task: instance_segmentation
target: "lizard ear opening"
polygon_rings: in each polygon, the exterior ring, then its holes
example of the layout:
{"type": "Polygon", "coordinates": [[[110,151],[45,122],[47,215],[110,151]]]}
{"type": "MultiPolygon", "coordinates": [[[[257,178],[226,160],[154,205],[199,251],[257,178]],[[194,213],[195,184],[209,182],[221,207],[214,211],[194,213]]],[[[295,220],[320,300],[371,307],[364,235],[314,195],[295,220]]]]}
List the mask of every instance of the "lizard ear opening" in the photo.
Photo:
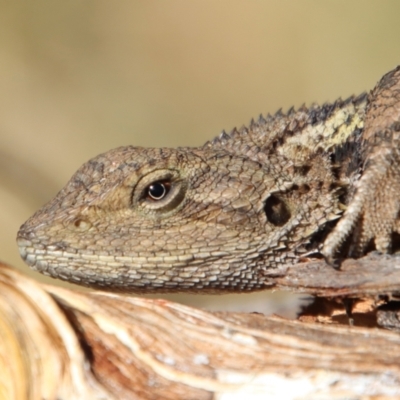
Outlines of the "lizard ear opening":
{"type": "Polygon", "coordinates": [[[282,226],[289,220],[291,216],[290,211],[285,202],[276,195],[272,194],[267,198],[265,202],[264,209],[267,219],[270,223],[276,226],[282,226]]]}

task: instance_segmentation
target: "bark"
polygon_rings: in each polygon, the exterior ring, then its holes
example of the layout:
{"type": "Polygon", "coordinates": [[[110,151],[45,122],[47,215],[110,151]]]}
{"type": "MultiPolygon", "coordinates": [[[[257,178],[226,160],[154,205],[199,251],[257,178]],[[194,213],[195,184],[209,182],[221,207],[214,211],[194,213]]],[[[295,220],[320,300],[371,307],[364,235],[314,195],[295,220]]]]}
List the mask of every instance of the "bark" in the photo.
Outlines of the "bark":
{"type": "Polygon", "coordinates": [[[299,321],[257,314],[211,313],[162,300],[152,300],[101,292],[84,293],[41,284],[4,265],[0,267],[0,399],[197,399],[400,399],[400,337],[397,333],[377,327],[375,307],[378,301],[387,302],[390,296],[383,299],[377,293],[394,293],[398,288],[400,265],[396,257],[372,256],[357,260],[347,260],[340,273],[322,263],[306,263],[289,268],[277,285],[283,287],[289,287],[339,298],[350,290],[359,300],[358,314],[371,314],[366,323],[361,319],[350,327],[340,303],[334,310],[318,308],[304,313],[299,321]]]}

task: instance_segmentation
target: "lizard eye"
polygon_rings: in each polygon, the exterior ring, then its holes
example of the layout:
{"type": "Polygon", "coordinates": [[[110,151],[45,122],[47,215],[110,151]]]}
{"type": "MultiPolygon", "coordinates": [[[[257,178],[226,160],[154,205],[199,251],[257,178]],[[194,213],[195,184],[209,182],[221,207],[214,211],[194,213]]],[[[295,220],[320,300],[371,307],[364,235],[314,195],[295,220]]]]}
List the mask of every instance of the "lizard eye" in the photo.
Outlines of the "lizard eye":
{"type": "Polygon", "coordinates": [[[182,176],[180,171],[169,169],[160,169],[144,174],[135,185],[131,193],[131,206],[137,208],[142,212],[159,216],[167,215],[171,212],[179,209],[184,200],[188,186],[187,180],[182,176]]]}
{"type": "Polygon", "coordinates": [[[169,181],[159,181],[151,184],[147,187],[146,192],[146,197],[154,201],[158,201],[161,200],[167,196],[171,188],[171,182],[169,181]]]}

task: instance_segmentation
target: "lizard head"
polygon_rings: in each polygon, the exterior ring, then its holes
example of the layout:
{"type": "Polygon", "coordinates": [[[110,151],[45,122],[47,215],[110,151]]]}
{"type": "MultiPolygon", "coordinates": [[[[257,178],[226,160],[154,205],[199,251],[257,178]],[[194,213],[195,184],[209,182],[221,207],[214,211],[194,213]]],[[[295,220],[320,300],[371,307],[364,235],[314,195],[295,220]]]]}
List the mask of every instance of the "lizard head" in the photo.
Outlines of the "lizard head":
{"type": "Polygon", "coordinates": [[[302,194],[292,177],[285,179],[283,162],[269,163],[267,167],[260,162],[219,151],[215,152],[198,148],[158,149],[127,146],[115,149],[93,158],[81,167],[57,196],[36,213],[21,227],[17,238],[21,256],[33,268],[47,275],[92,287],[123,291],[229,291],[262,289],[266,284],[262,278],[262,270],[278,266],[296,256],[287,252],[286,244],[302,222],[298,212],[302,194]]]}

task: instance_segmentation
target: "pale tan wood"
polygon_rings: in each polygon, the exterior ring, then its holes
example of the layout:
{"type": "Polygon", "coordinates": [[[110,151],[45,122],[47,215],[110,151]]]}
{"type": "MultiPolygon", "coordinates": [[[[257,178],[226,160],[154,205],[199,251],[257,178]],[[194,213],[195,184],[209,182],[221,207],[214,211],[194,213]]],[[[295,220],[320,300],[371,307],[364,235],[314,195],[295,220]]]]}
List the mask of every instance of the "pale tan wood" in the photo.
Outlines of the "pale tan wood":
{"type": "Polygon", "coordinates": [[[2,265],[0,271],[0,399],[199,399],[400,399],[400,335],[378,328],[353,327],[337,324],[308,323],[257,314],[211,313],[162,300],[153,300],[100,292],[84,293],[40,284],[25,277],[12,268],[2,265]]]}

